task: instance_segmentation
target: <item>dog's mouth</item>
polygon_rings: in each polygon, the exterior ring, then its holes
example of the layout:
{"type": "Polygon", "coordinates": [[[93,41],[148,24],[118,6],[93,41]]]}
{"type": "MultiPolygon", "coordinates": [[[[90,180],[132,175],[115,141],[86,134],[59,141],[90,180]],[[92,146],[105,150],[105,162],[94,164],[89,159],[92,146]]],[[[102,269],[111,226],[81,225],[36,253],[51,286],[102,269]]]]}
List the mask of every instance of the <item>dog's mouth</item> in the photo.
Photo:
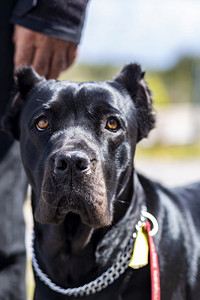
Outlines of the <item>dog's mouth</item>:
{"type": "Polygon", "coordinates": [[[77,233],[78,229],[82,223],[82,221],[80,215],[70,212],[63,218],[62,222],[63,222],[68,234],[69,239],[74,237],[77,233]]]}
{"type": "Polygon", "coordinates": [[[58,225],[59,224],[66,221],[66,219],[71,218],[71,216],[74,216],[74,218],[80,221],[85,224],[89,225],[92,224],[91,219],[90,221],[90,216],[86,207],[86,206],[82,204],[86,201],[85,200],[80,198],[80,197],[75,201],[74,202],[70,193],[70,196],[67,197],[65,196],[60,199],[58,203],[58,207],[56,209],[55,216],[57,220],[58,225]]]}
{"type": "Polygon", "coordinates": [[[108,226],[112,223],[112,217],[108,203],[107,199],[103,197],[94,197],[94,195],[80,195],[73,191],[68,195],[63,196],[58,200],[54,200],[54,204],[52,204],[51,198],[45,197],[47,195],[42,195],[35,211],[35,217],[36,221],[46,224],[60,224],[64,222],[69,216],[73,215],[83,223],[91,228],[98,228],[108,226]]]}

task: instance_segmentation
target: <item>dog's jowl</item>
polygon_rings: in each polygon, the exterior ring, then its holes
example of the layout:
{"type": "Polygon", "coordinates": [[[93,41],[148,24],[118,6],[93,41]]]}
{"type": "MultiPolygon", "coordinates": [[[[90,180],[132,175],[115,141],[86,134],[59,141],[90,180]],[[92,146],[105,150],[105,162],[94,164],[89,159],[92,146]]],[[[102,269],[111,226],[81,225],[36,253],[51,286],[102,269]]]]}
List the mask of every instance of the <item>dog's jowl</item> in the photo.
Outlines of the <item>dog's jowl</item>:
{"type": "Polygon", "coordinates": [[[22,161],[32,190],[32,204],[34,219],[34,230],[33,263],[36,286],[34,299],[44,300],[59,299],[111,299],[159,300],[161,291],[161,300],[200,299],[200,183],[176,189],[167,189],[137,173],[134,169],[133,159],[137,143],[148,134],[155,124],[155,119],[150,92],[144,80],[144,74],[137,64],[126,65],[113,81],[79,83],[64,81],[46,80],[27,67],[21,68],[16,75],[16,93],[3,123],[4,128],[20,141],[22,161]],[[158,257],[157,279],[153,275],[154,255],[158,257]],[[150,223],[150,233],[145,227],[150,223]],[[133,268],[129,265],[132,256],[133,268]],[[145,259],[140,255],[145,251],[145,259]]]}

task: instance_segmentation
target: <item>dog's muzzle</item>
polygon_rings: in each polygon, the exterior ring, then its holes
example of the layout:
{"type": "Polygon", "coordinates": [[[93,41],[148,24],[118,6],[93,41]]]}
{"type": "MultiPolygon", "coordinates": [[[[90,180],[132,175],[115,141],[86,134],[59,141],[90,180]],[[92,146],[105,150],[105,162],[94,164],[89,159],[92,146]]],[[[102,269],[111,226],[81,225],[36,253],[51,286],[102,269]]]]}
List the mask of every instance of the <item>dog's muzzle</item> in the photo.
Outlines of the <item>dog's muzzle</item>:
{"type": "Polygon", "coordinates": [[[63,222],[68,213],[73,213],[79,215],[82,222],[92,228],[97,228],[111,225],[113,215],[111,210],[112,200],[108,201],[106,183],[104,174],[102,170],[102,166],[99,159],[98,154],[94,155],[81,149],[59,149],[56,153],[52,153],[48,158],[44,167],[44,174],[41,187],[39,201],[36,206],[35,213],[35,219],[41,223],[47,223],[58,224],[63,222]]]}

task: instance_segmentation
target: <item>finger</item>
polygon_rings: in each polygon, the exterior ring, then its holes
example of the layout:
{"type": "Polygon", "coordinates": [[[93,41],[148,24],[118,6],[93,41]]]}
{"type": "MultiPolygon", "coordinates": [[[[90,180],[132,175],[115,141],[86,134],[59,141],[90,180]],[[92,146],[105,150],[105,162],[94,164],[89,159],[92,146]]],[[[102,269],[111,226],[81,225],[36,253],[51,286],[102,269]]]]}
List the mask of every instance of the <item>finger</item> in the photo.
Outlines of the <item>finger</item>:
{"type": "Polygon", "coordinates": [[[67,68],[69,68],[75,61],[77,57],[78,53],[78,48],[76,44],[71,44],[68,49],[67,56],[67,68]]]}
{"type": "Polygon", "coordinates": [[[13,37],[13,42],[15,47],[14,54],[14,65],[16,70],[20,65],[31,65],[33,59],[35,48],[33,44],[33,41],[27,40],[27,37],[25,33],[24,35],[24,30],[23,28],[21,33],[21,27],[20,27],[16,25],[13,37]]]}
{"type": "Polygon", "coordinates": [[[50,79],[56,79],[62,71],[66,69],[67,67],[67,59],[64,51],[60,52],[56,51],[53,56],[52,58],[51,65],[47,78],[50,79]]]}
{"type": "Polygon", "coordinates": [[[37,73],[45,77],[47,77],[48,74],[50,69],[52,56],[52,52],[47,50],[44,48],[39,48],[37,49],[36,49],[33,60],[33,66],[37,73]]]}
{"type": "Polygon", "coordinates": [[[35,50],[36,49],[32,46],[25,46],[24,43],[20,43],[22,42],[18,43],[17,43],[15,47],[14,60],[14,65],[16,70],[20,65],[25,65],[30,66],[32,64],[35,50]]]}

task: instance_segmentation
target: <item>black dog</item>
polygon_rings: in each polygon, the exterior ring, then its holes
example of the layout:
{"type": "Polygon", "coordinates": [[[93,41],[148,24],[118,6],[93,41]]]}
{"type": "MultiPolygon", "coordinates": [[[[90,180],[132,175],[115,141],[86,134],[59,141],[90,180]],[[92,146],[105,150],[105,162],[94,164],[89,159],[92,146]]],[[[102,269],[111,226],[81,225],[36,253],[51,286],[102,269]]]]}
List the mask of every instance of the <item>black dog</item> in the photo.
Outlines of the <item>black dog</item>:
{"type": "Polygon", "coordinates": [[[29,67],[22,68],[16,73],[18,91],[4,120],[4,128],[20,141],[23,164],[32,189],[32,203],[34,218],[35,241],[34,246],[35,252],[33,261],[36,280],[35,299],[45,300],[56,299],[73,299],[77,296],[83,299],[124,299],[147,300],[151,298],[150,264],[138,269],[133,269],[128,266],[135,236],[142,220],[141,213],[142,207],[146,206],[148,211],[157,219],[159,229],[154,238],[159,260],[160,274],[161,299],[166,300],[192,299],[196,300],[200,298],[200,183],[178,189],[169,190],[137,174],[133,166],[133,159],[137,142],[144,138],[154,126],[155,121],[150,93],[143,79],[144,74],[138,65],[130,64],[124,68],[113,81],[80,83],[48,81],[38,75],[29,67]]]}

